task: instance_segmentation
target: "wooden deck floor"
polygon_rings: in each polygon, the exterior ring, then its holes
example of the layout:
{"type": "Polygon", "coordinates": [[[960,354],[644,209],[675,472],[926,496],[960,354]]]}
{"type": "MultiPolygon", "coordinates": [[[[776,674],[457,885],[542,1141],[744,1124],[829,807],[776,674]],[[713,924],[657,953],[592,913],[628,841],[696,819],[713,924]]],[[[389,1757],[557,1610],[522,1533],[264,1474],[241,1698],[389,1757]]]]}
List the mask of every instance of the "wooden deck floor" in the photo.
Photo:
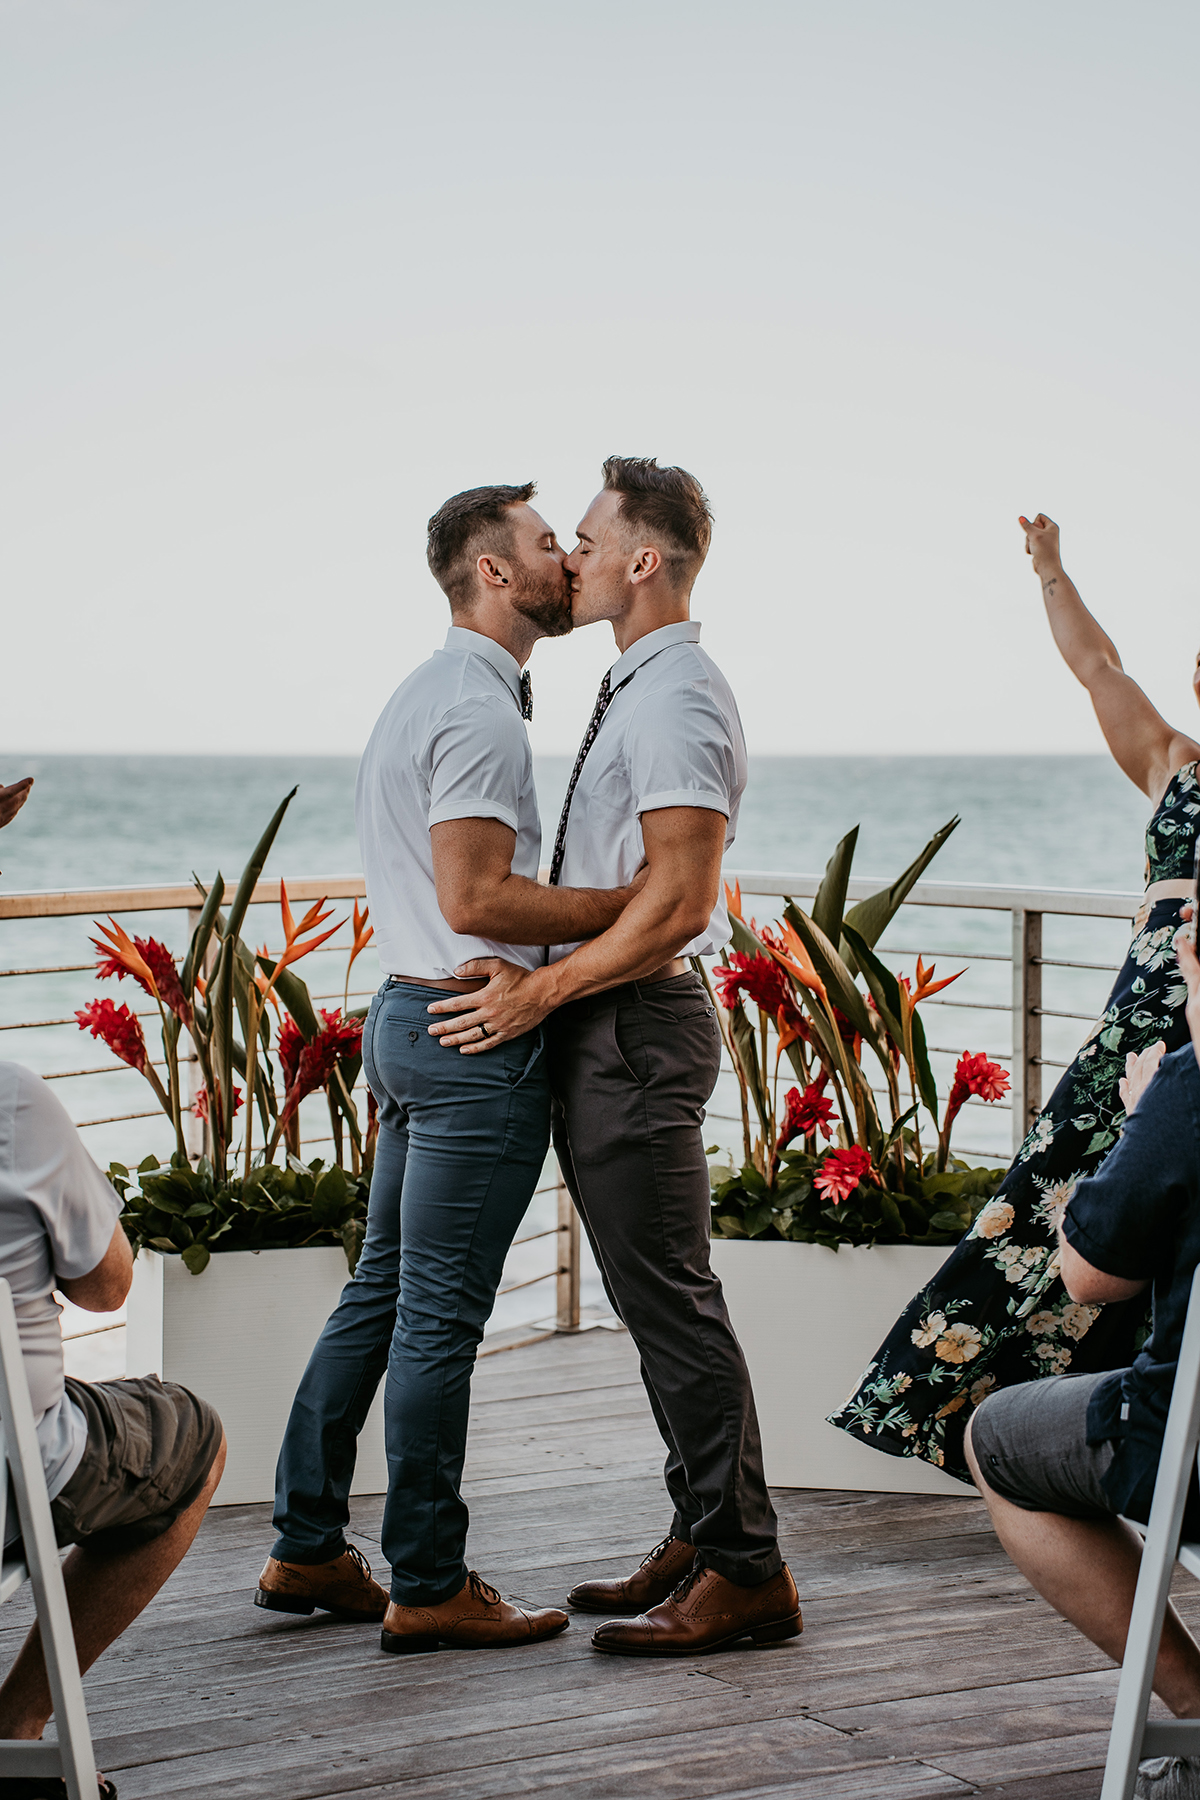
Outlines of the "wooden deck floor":
{"type": "MultiPolygon", "coordinates": [[[[140,1621],[98,1664],[86,1683],[99,1760],[126,1800],[304,1800],[361,1794],[375,1800],[485,1800],[550,1792],[575,1800],[633,1800],[633,1796],[737,1800],[931,1800],[984,1793],[1012,1800],[1082,1800],[1098,1793],[1116,1675],[1028,1589],[998,1548],[979,1501],[785,1490],[777,1494],[786,1554],[801,1589],[806,1631],[793,1642],[674,1664],[601,1657],[589,1649],[590,1620],[577,1614],[567,1634],[528,1650],[383,1657],[373,1628],[270,1616],[249,1603],[270,1540],[269,1507],[213,1509],[188,1560],[140,1621]]],[[[624,1572],[666,1529],[660,1453],[627,1337],[600,1331],[494,1356],[478,1365],[468,1476],[472,1564],[507,1593],[532,1604],[556,1603],[583,1573],[624,1572]]],[[[355,1538],[380,1572],[378,1499],[355,1503],[355,1538]]],[[[29,1613],[24,1597],[3,1607],[0,1646],[10,1656],[29,1613]]],[[[1182,1595],[1194,1626],[1200,1609],[1182,1595]]]]}

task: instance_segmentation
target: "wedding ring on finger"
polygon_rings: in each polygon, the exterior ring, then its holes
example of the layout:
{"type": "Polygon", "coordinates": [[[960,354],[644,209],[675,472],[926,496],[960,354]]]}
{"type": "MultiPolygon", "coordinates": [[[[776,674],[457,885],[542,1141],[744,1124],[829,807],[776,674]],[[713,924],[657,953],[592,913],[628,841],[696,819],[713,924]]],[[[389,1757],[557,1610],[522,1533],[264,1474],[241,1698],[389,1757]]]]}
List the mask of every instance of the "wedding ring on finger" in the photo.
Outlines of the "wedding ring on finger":
{"type": "Polygon", "coordinates": [[[481,1022],[479,1029],[481,1037],[486,1039],[491,1035],[486,1024],[481,1022]]]}

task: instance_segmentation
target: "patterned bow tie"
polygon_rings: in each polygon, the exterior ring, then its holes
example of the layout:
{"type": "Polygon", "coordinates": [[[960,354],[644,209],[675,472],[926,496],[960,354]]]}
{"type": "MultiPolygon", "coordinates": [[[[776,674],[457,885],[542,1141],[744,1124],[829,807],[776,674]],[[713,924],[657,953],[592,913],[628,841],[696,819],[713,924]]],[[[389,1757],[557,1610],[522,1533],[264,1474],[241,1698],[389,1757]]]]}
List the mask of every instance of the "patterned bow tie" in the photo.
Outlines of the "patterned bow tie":
{"type": "Polygon", "coordinates": [[[533,717],[533,705],[531,676],[527,669],[521,672],[520,686],[521,713],[524,720],[531,721],[533,717]]]}
{"type": "MultiPolygon", "coordinates": [[[[610,672],[606,672],[601,683],[596,703],[572,771],[556,835],[550,871],[550,885],[558,885],[564,859],[566,834],[572,801],[584,762],[597,736],[601,723],[614,695],[610,681],[610,672]]],[[[626,684],[621,682],[616,691],[626,684]]]]}

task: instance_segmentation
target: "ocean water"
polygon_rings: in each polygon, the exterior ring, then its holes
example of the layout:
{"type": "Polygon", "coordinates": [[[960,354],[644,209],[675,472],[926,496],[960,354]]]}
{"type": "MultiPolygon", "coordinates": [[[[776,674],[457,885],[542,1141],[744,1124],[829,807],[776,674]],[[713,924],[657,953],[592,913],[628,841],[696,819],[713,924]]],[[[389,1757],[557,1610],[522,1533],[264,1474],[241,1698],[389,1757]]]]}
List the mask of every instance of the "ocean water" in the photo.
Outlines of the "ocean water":
{"type": "MultiPolygon", "coordinates": [[[[845,831],[860,826],[855,872],[888,882],[907,864],[934,831],[957,813],[962,822],[929,870],[929,879],[1130,891],[1141,888],[1146,803],[1107,757],[761,757],[753,761],[730,868],[817,873],[845,831]]],[[[30,803],[0,837],[0,892],[187,882],[194,871],[207,881],[218,867],[231,883],[284,793],[298,788],[267,865],[267,876],[341,875],[360,868],[353,818],[354,757],[21,757],[0,758],[0,780],[35,775],[30,803]]],[[[61,972],[0,978],[0,1053],[50,1074],[103,1069],[110,1054],[70,1023],[75,1009],[97,993],[134,1001],[129,984],[97,984],[89,970],[62,967],[90,962],[89,920],[0,921],[0,970],[36,967],[61,972]]],[[[161,1117],[130,1118],[153,1103],[135,1073],[68,1073],[55,1087],[76,1121],[111,1120],[86,1126],[86,1140],[100,1164],[169,1150],[171,1138],[161,1117]]],[[[936,1075],[944,1085],[959,1050],[1007,1051],[1009,971],[1002,963],[980,960],[925,1015],[936,1075]]],[[[939,973],[951,973],[973,951],[1002,957],[1010,941],[1007,915],[906,908],[885,937],[897,968],[910,968],[917,952],[940,957],[939,973]]],[[[1047,971],[1047,1005],[1073,1015],[1046,1021],[1045,1054],[1066,1063],[1105,996],[1110,978],[1099,971],[1047,971]]],[[[1047,919],[1046,954],[1074,960],[1117,963],[1129,930],[1120,922],[1047,919]]],[[[979,1109],[957,1144],[990,1161],[1007,1161],[1012,1118],[1004,1108],[979,1109]]],[[[347,934],[299,970],[325,1005],[342,995],[347,934]]],[[[572,759],[558,756],[536,763],[545,843],[550,845],[572,759]]],[[[711,1141],[736,1150],[741,1138],[733,1080],[722,1078],[710,1108],[711,1141]]],[[[494,1324],[506,1326],[552,1307],[546,1286],[499,1303],[494,1324]]],[[[179,914],[126,919],[131,929],[161,936],[177,954],[185,945],[179,914]]],[[[324,1105],[313,1100],[301,1116],[307,1155],[328,1154],[324,1105]]],[[[362,1004],[380,978],[370,949],[355,966],[352,1004],[362,1004]]],[[[253,910],[248,927],[256,942],[278,943],[278,914],[273,906],[253,910]]],[[[515,1253],[507,1280],[538,1272],[548,1254],[546,1242],[515,1253]]],[[[547,1194],[534,1201],[525,1232],[550,1225],[554,1199],[547,1194]]],[[[601,1300],[593,1273],[585,1299],[601,1300]]],[[[772,911],[771,901],[757,901],[760,917],[772,911]]]]}
{"type": "MultiPolygon", "coordinates": [[[[957,812],[963,821],[929,875],[948,880],[1124,889],[1141,883],[1146,802],[1106,755],[1045,757],[766,757],[753,759],[732,862],[743,868],[818,870],[846,829],[860,824],[857,868],[885,878],[903,866],[931,833],[957,812]]],[[[236,873],[279,800],[294,784],[298,787],[267,872],[340,875],[360,867],[353,818],[354,757],[134,757],[20,756],[0,758],[0,780],[33,773],[37,781],[31,801],[0,838],[0,891],[186,881],[192,871],[236,873]]],[[[544,757],[536,763],[545,839],[550,842],[572,763],[568,757],[544,757]]]]}

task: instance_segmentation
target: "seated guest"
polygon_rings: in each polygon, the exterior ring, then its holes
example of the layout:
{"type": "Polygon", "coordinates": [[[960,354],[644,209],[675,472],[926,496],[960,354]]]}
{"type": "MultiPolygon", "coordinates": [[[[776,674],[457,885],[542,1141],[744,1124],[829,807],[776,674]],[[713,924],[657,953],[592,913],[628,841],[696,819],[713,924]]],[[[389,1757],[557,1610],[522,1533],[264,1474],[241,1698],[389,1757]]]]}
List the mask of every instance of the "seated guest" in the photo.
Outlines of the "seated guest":
{"type": "MultiPolygon", "coordinates": [[[[1002,1544],[1024,1575],[1055,1608],[1117,1662],[1123,1655],[1140,1562],[1140,1538],[1118,1515],[1147,1522],[1194,1273],[1200,1258],[1200,965],[1192,942],[1179,938],[1179,967],[1187,985],[1186,1015],[1192,1040],[1166,1057],[1160,1044],[1130,1058],[1121,1094],[1128,1116],[1120,1142],[1097,1173],[1079,1183],[1059,1227],[1061,1274],[1069,1297],[1062,1305],[1086,1311],[1153,1287],[1153,1331],[1131,1367],[1113,1372],[1054,1377],[1001,1391],[984,1400],[969,1424],[968,1461],[1002,1544]]],[[[1153,1688],[1177,1717],[1200,1717],[1200,1648],[1168,1605],[1153,1688]]],[[[1200,1536],[1200,1505],[1194,1482],[1183,1526],[1186,1537],[1200,1536]]],[[[1200,1796],[1200,1762],[1173,1770],[1186,1783],[1175,1791],[1200,1796]]],[[[1138,1791],[1149,1793],[1150,1765],[1146,1764],[1138,1791]]],[[[1038,1333],[1037,1311],[1026,1320],[1026,1329],[1038,1333]]]]}
{"type": "MultiPolygon", "coordinates": [[[[132,1259],[115,1192],[89,1156],[62,1105],[38,1076],[15,1064],[0,1061],[0,1275],[11,1287],[57,1543],[75,1545],[63,1568],[81,1671],[87,1669],[142,1611],[188,1550],[221,1476],[225,1458],[224,1432],[214,1409],[182,1387],[150,1377],[90,1384],[65,1377],[56,1287],[74,1304],[93,1312],[112,1312],[124,1302],[132,1280],[132,1259]]],[[[40,1738],[52,1712],[52,1702],[36,1625],[27,1638],[0,1689],[0,1738],[40,1738]]],[[[0,1800],[64,1794],[62,1780],[0,1779],[0,1800]]],[[[10,1537],[19,1530],[14,1511],[8,1520],[10,1537]]],[[[111,1783],[101,1783],[102,1795],[116,1795],[111,1783]]]]}

